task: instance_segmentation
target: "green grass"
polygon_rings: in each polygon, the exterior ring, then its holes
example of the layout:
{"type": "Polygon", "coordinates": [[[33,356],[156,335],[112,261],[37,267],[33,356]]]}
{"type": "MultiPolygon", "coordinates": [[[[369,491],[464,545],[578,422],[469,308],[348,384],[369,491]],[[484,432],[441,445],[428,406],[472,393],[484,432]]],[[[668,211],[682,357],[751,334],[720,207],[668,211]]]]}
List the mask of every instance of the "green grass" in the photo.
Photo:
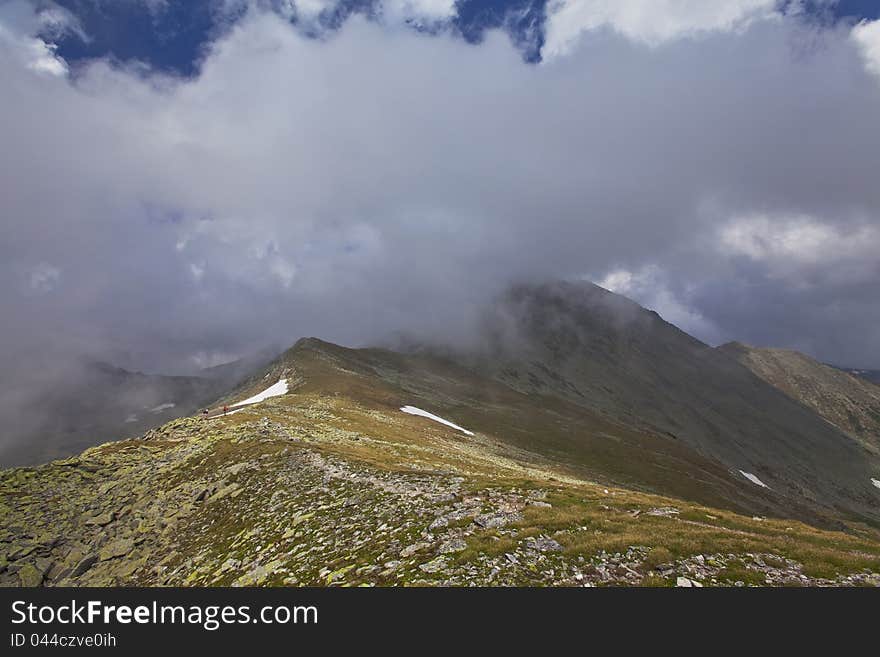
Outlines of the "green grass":
{"type": "MultiPolygon", "coordinates": [[[[689,456],[673,453],[666,462],[639,457],[650,445],[636,443],[618,432],[613,442],[593,435],[576,457],[591,467],[567,467],[554,458],[567,459],[562,433],[546,436],[533,452],[524,437],[537,431],[523,413],[511,414],[522,426],[498,420],[494,431],[468,438],[437,424],[400,413],[401,391],[355,373],[343,376],[316,366],[308,385],[294,394],[278,397],[224,419],[176,421],[161,439],[112,443],[90,450],[85,456],[108,466],[97,474],[64,469],[83,496],[65,501],[62,495],[38,517],[18,518],[21,500],[36,490],[55,490],[58,466],[3,472],[0,485],[10,525],[22,525],[34,532],[58,531],[52,516],[63,504],[76,532],[78,518],[101,484],[119,478],[114,493],[148,507],[152,499],[164,498],[175,515],[162,530],[162,548],[149,554],[146,566],[123,580],[128,584],[161,584],[156,568],[162,561],[167,573],[179,568],[188,585],[231,584],[241,572],[216,573],[220,564],[231,558],[245,561],[259,553],[276,566],[263,583],[282,586],[294,573],[298,584],[409,584],[432,580],[417,565],[434,557],[429,550],[388,574],[361,569],[394,560],[401,548],[417,542],[432,518],[397,509],[376,490],[335,480],[326,492],[322,480],[304,480],[289,459],[292,452],[307,450],[347,463],[368,474],[434,477],[452,473],[463,477],[459,496],[515,491],[521,497],[540,490],[551,507],[526,506],[522,520],[497,531],[474,530],[465,550],[448,556],[451,565],[479,564],[517,549],[528,536],[548,535],[563,546],[557,558],[588,567],[597,553],[623,553],[633,546],[648,548],[640,568],[642,586],[670,586],[675,579],[656,572],[657,566],[700,555],[733,554],[717,577],[719,583],[764,584],[764,576],[747,566],[746,553],[762,554],[769,566],[785,566],[784,558],[799,562],[808,576],[827,578],[868,570],[880,573],[880,533],[869,527],[848,522],[847,532],[823,530],[794,519],[759,519],[705,502],[720,495],[691,478],[679,487],[670,483],[689,456]],[[199,486],[220,481],[240,486],[241,492],[196,506],[192,499],[199,486]],[[356,531],[372,532],[381,521],[404,528],[396,536],[356,543],[356,531]],[[119,471],[161,461],[163,465],[137,486],[119,471]],[[665,494],[613,485],[614,474],[625,481],[643,478],[665,494]],[[647,512],[658,507],[676,507],[680,513],[671,517],[654,517],[647,512]],[[591,468],[604,471],[601,485],[586,475],[591,468]],[[344,532],[348,543],[336,545],[332,531],[344,532]],[[242,464],[253,465],[227,475],[226,468],[242,464]],[[382,508],[385,519],[371,518],[369,511],[382,508]],[[318,546],[324,551],[313,559],[307,551],[318,546]],[[337,394],[322,393],[332,379],[337,394]],[[346,498],[357,498],[354,507],[340,503],[346,498]],[[292,527],[296,534],[283,538],[292,527]]],[[[490,408],[517,408],[517,393],[490,391],[490,408]]],[[[469,529],[470,518],[451,522],[442,531],[469,529]]],[[[567,423],[575,420],[564,407],[550,409],[567,423]]],[[[521,573],[522,584],[542,583],[535,574],[521,573]]],[[[467,408],[451,416],[468,427],[467,408]]]]}

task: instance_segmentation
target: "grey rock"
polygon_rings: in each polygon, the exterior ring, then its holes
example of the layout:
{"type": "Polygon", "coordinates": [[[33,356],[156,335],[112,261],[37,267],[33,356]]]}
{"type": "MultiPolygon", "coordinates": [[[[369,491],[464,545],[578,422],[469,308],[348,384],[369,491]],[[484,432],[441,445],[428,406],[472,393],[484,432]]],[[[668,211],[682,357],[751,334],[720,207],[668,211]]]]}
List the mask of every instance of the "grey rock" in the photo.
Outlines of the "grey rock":
{"type": "Polygon", "coordinates": [[[445,560],[442,556],[436,558],[433,560],[419,566],[420,570],[427,573],[435,573],[443,569],[445,565],[445,560]]]}
{"type": "Polygon", "coordinates": [[[467,548],[467,543],[463,539],[455,538],[442,543],[438,549],[438,554],[448,554],[462,551],[467,548]]]}
{"type": "Polygon", "coordinates": [[[124,556],[130,553],[134,546],[133,540],[128,539],[118,539],[106,545],[101,550],[99,555],[101,562],[115,558],[124,556]]]}
{"type": "Polygon", "coordinates": [[[92,554],[84,557],[77,563],[70,575],[71,578],[78,577],[82,575],[90,569],[99,559],[98,555],[92,554]]]}
{"type": "Polygon", "coordinates": [[[684,577],[679,576],[676,581],[676,587],[682,587],[689,588],[694,587],[701,588],[702,584],[694,580],[684,577]]]}
{"type": "Polygon", "coordinates": [[[422,550],[429,548],[431,544],[427,542],[421,542],[410,545],[404,548],[400,551],[400,558],[407,558],[422,550]]]}
{"type": "Polygon", "coordinates": [[[478,515],[474,518],[474,522],[479,526],[485,529],[490,529],[502,527],[512,522],[521,520],[522,516],[517,512],[497,512],[478,515]]]}
{"type": "Polygon", "coordinates": [[[560,551],[563,549],[562,545],[553,539],[544,537],[537,538],[530,538],[526,540],[526,547],[535,550],[542,552],[555,551],[560,551]]]}
{"type": "Polygon", "coordinates": [[[42,583],[45,575],[45,571],[30,563],[26,563],[18,570],[18,576],[22,587],[39,587],[42,583]]]}

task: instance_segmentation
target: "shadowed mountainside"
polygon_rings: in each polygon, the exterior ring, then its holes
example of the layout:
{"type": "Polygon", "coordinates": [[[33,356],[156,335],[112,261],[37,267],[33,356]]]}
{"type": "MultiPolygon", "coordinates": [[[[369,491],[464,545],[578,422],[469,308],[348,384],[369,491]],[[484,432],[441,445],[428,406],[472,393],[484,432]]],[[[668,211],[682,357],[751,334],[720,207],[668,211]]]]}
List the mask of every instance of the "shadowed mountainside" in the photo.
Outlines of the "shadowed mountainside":
{"type": "Polygon", "coordinates": [[[170,419],[194,412],[196,408],[229,389],[215,381],[197,377],[150,375],[125,370],[105,363],[93,361],[80,361],[68,365],[59,373],[30,386],[26,399],[13,406],[14,415],[3,414],[7,432],[3,437],[0,463],[7,466],[37,463],[74,454],[86,448],[109,440],[135,436],[170,419]]]}
{"type": "Polygon", "coordinates": [[[880,387],[867,380],[828,365],[823,364],[799,352],[781,349],[757,348],[733,341],[718,348],[732,356],[758,376],[794,399],[809,407],[828,421],[857,440],[875,454],[880,454],[880,387]]]}
{"type": "Polygon", "coordinates": [[[876,521],[879,517],[872,478],[877,476],[880,462],[853,439],[754,374],[729,355],[699,341],[630,300],[588,283],[556,283],[514,288],[496,305],[486,323],[486,346],[482,354],[461,357],[469,366],[525,393],[554,396],[631,426],[660,433],[705,457],[724,464],[731,471],[753,473],[772,490],[796,503],[800,500],[842,510],[876,521]]]}
{"type": "Polygon", "coordinates": [[[8,406],[0,398],[0,415],[6,428],[0,448],[0,464],[7,466],[32,464],[67,456],[108,440],[137,436],[172,419],[190,414],[230,390],[258,366],[263,366],[272,359],[264,356],[257,360],[243,360],[204,371],[202,376],[170,376],[132,372],[100,361],[80,360],[66,363],[56,371],[36,374],[34,382],[13,381],[3,394],[12,397],[8,406]],[[21,400],[13,398],[21,393],[21,400]]]}
{"type": "Polygon", "coordinates": [[[436,357],[403,355],[381,350],[353,350],[310,339],[300,342],[226,400],[234,404],[274,387],[280,394],[209,419],[181,418],[149,432],[140,439],[109,443],[43,466],[0,471],[0,509],[6,521],[1,531],[0,585],[513,585],[588,586],[605,585],[880,585],[880,531],[854,521],[832,522],[820,508],[803,508],[799,513],[812,522],[845,530],[828,532],[789,518],[775,519],[757,514],[798,513],[787,500],[747,481],[671,439],[638,432],[554,396],[529,396],[436,357]],[[449,420],[470,433],[400,409],[412,405],[449,420]],[[718,501],[719,508],[687,500],[718,501]],[[287,393],[277,389],[280,378],[287,382],[287,393]]]}
{"type": "Polygon", "coordinates": [[[135,439],[105,444],[45,466],[0,471],[0,510],[7,522],[0,532],[0,584],[49,585],[497,585],[742,585],[747,584],[880,585],[880,469],[876,458],[849,436],[757,376],[724,351],[708,347],[630,301],[588,284],[516,288],[491,311],[482,348],[467,351],[352,349],[307,337],[216,402],[230,405],[231,413],[174,420],[135,439]]]}

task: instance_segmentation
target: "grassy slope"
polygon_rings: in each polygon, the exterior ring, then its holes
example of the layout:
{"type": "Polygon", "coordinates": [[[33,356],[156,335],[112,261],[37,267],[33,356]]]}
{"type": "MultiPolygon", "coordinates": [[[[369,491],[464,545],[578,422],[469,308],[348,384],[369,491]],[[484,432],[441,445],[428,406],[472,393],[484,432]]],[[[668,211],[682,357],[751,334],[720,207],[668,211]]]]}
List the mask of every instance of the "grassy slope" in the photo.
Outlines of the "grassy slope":
{"type": "MultiPolygon", "coordinates": [[[[850,522],[845,532],[820,530],[795,520],[757,518],[681,499],[699,497],[723,499],[726,492],[744,490],[732,505],[773,504],[686,451],[662,456],[652,437],[631,435],[602,418],[573,415],[573,409],[548,403],[542,412],[557,419],[558,428],[539,440],[540,454],[525,438],[539,429],[527,424],[529,413],[516,393],[488,387],[467,407],[458,395],[475,392],[454,372],[431,367],[434,378],[427,382],[416,362],[394,362],[387,352],[369,352],[352,359],[346,351],[307,341],[267,372],[267,381],[284,374],[297,385],[295,392],[213,420],[181,419],[150,433],[147,440],[107,443],[66,461],[0,473],[0,510],[5,520],[0,536],[0,583],[196,585],[261,584],[628,584],[667,585],[683,574],[710,583],[880,583],[862,571],[880,572],[880,533],[850,522]],[[396,409],[405,402],[420,405],[477,432],[474,438],[396,409]],[[573,467],[566,437],[577,421],[589,426],[573,467]],[[686,487],[666,495],[611,485],[608,481],[632,478],[656,490],[686,487]],[[377,365],[385,369],[381,380],[369,373],[377,365]]],[[[266,386],[256,379],[239,397],[266,386]]]]}
{"type": "Polygon", "coordinates": [[[497,308],[497,321],[488,323],[488,347],[472,363],[472,368],[527,393],[559,397],[593,412],[615,418],[627,425],[671,436],[694,451],[720,463],[734,473],[741,469],[754,474],[792,504],[811,504],[880,524],[880,510],[871,480],[880,470],[878,457],[805,406],[759,378],[729,355],[702,343],[628,299],[588,284],[557,283],[514,288],[497,308]]]}
{"type": "Polygon", "coordinates": [[[718,348],[734,357],[758,376],[794,399],[802,403],[857,440],[874,454],[880,454],[880,386],[871,382],[838,369],[818,362],[801,353],[789,350],[751,347],[740,343],[729,343],[718,348]]]}

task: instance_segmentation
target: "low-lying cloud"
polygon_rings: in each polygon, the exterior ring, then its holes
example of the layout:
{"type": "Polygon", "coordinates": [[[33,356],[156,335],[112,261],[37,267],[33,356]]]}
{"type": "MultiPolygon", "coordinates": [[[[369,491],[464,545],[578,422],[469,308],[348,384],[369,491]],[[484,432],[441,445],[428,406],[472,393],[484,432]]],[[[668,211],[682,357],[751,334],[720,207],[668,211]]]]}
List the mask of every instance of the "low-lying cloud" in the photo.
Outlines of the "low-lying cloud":
{"type": "Polygon", "coordinates": [[[541,64],[527,65],[504,33],[490,33],[481,45],[469,45],[451,34],[427,35],[392,24],[351,19],[337,32],[312,40],[274,14],[253,10],[208,52],[198,77],[183,80],[97,61],[71,74],[44,40],[37,43],[24,4],[0,11],[0,132],[1,288],[4,325],[1,362],[27,368],[34,354],[87,353],[150,371],[179,371],[309,334],[349,344],[372,343],[400,331],[435,339],[460,340],[485,302],[512,282],[562,277],[608,281],[713,343],[728,339],[804,348],[824,360],[880,368],[879,258],[880,82],[871,66],[873,26],[816,28],[792,18],[763,15],[766,3],[754,0],[726,20],[693,27],[670,16],[662,33],[637,39],[640,21],[608,11],[593,21],[610,29],[582,29],[541,64]]]}

